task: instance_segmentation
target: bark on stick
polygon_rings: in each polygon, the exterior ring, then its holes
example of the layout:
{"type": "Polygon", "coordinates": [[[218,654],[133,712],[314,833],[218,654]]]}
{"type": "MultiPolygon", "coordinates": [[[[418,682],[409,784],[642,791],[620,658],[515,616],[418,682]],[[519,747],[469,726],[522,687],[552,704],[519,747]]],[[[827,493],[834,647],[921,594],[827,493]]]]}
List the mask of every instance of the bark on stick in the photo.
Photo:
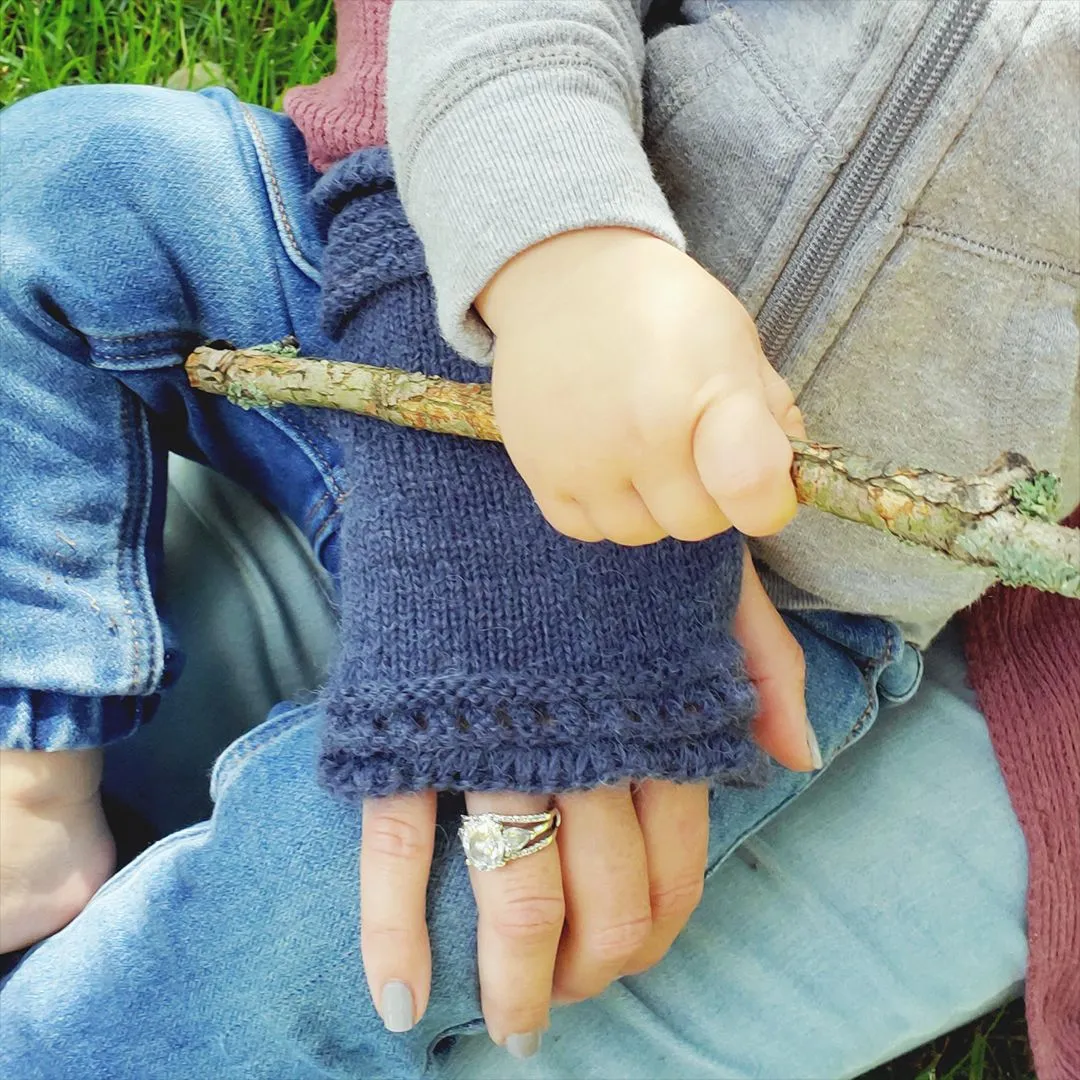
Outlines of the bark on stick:
{"type": "MultiPolygon", "coordinates": [[[[1037,470],[1018,453],[1005,453],[981,475],[957,478],[928,470],[876,462],[839,447],[794,441],[793,477],[799,501],[845,519],[863,524],[966,564],[986,567],[1007,585],[1025,585],[1080,598],[1080,532],[1053,524],[1057,478],[1037,470]]],[[[287,341],[243,350],[213,344],[196,349],[185,363],[190,384],[197,389],[225,396],[239,406],[268,408],[287,404],[344,410],[412,428],[499,442],[488,384],[464,384],[400,370],[298,356],[295,342],[287,341]]]]}

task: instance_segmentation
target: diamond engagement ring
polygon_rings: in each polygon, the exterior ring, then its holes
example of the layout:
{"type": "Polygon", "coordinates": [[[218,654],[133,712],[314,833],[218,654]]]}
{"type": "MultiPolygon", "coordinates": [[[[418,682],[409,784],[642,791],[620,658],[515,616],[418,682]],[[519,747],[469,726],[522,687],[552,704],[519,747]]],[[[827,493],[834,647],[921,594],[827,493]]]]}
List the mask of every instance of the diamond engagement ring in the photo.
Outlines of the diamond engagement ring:
{"type": "Polygon", "coordinates": [[[554,841],[561,819],[558,808],[547,812],[528,815],[509,815],[489,813],[474,815],[462,815],[459,834],[468,865],[482,871],[496,870],[512,860],[526,857],[542,850],[554,841]]]}

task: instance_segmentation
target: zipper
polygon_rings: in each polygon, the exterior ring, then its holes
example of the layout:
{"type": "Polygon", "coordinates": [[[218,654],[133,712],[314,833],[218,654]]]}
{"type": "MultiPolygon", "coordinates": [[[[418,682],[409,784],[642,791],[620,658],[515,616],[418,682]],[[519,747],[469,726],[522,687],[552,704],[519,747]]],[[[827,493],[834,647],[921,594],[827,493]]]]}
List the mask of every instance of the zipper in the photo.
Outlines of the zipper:
{"type": "Polygon", "coordinates": [[[840,170],[818,208],[813,213],[781,275],[771,289],[756,320],[766,351],[778,370],[785,373],[786,352],[796,337],[806,314],[821,293],[906,144],[965,45],[986,4],[986,0],[943,0],[937,18],[921,33],[884,99],[878,106],[847,162],[840,170]]]}

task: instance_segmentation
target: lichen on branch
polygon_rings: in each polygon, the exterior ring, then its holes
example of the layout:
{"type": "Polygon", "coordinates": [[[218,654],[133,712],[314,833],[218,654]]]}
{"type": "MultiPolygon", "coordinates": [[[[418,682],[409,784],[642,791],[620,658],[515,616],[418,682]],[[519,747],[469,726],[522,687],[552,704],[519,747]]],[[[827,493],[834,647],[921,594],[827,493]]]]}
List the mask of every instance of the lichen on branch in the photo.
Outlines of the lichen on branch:
{"type": "MultiPolygon", "coordinates": [[[[1023,456],[1009,451],[980,475],[959,478],[929,470],[883,464],[839,447],[792,440],[794,459],[792,473],[799,502],[873,528],[965,564],[988,568],[1006,585],[1025,585],[1080,598],[1080,532],[1053,524],[1058,488],[1057,477],[1035,469],[1023,456]]],[[[224,396],[242,407],[270,408],[287,404],[344,410],[407,427],[489,441],[501,441],[494,416],[489,385],[458,383],[418,373],[300,356],[295,338],[242,350],[220,341],[194,350],[185,364],[190,383],[196,389],[224,396]]]]}

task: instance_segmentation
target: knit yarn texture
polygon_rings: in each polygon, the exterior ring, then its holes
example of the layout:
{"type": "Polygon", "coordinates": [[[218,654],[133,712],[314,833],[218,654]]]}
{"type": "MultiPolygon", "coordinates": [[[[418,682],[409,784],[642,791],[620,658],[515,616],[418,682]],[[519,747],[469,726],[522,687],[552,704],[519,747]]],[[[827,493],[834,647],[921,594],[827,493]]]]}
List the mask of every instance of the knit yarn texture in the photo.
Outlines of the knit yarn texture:
{"type": "MultiPolygon", "coordinates": [[[[636,778],[753,780],[761,774],[762,757],[747,736],[756,698],[730,627],[741,581],[742,539],[733,532],[697,545],[668,540],[639,549],[574,541],[548,527],[500,445],[400,428],[367,418],[334,414],[350,485],[342,523],[341,648],[328,685],[320,774],[331,790],[350,801],[421,789],[563,791],[636,778]]],[[[487,378],[486,371],[455,354],[440,336],[421,245],[408,224],[396,194],[388,154],[381,149],[360,152],[335,166],[318,184],[314,196],[331,221],[323,264],[322,319],[341,359],[397,367],[469,382],[487,378]]]]}
{"type": "MultiPolygon", "coordinates": [[[[985,718],[1014,810],[1024,833],[1028,855],[1028,955],[1025,1002],[1032,1053],[1039,1080],[1080,1080],[1080,601],[1029,589],[1008,589],[996,586],[965,614],[965,643],[971,682],[985,718]]],[[[1080,530],[1080,511],[1066,523],[1080,530]]]]}
{"type": "Polygon", "coordinates": [[[310,162],[318,171],[324,171],[354,151],[373,146],[381,146],[385,141],[385,79],[387,44],[391,0],[338,0],[335,4],[337,33],[337,59],[335,71],[315,84],[290,88],[283,98],[283,109],[303,134],[310,162]]]}

